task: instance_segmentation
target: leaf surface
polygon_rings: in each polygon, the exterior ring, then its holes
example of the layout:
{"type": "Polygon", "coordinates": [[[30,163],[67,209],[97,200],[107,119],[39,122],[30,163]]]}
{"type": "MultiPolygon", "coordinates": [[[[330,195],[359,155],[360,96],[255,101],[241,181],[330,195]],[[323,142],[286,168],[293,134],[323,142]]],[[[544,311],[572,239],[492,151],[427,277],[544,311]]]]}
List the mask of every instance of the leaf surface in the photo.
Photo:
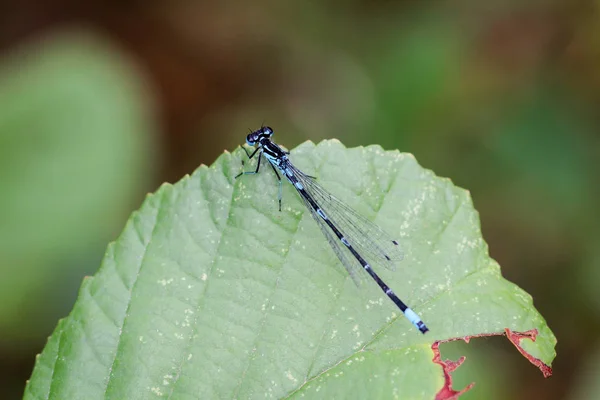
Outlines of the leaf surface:
{"type": "Polygon", "coordinates": [[[26,398],[50,399],[79,398],[93,399],[200,398],[434,398],[447,384],[442,366],[434,361],[438,342],[459,338],[537,330],[536,340],[520,340],[527,353],[548,366],[554,357],[555,338],[526,292],[502,278],[498,264],[488,256],[488,248],[481,235],[479,219],[468,192],[420,167],[412,155],[383,150],[378,146],[348,149],[333,139],[316,145],[308,142],[293,150],[290,159],[302,170],[317,177],[320,184],[394,236],[403,246],[405,257],[394,272],[377,269],[384,280],[422,317],[431,331],[423,336],[403,317],[374,282],[357,287],[347,275],[290,184],[284,184],[282,212],[278,212],[276,178],[267,166],[257,175],[233,179],[241,169],[242,150],[224,154],[210,167],[201,166],[194,174],[173,185],[166,184],[146,199],[139,211],[133,214],[118,240],[109,246],[99,273],[85,281],[72,313],[60,322],[39,359],[26,391],[26,398]]]}

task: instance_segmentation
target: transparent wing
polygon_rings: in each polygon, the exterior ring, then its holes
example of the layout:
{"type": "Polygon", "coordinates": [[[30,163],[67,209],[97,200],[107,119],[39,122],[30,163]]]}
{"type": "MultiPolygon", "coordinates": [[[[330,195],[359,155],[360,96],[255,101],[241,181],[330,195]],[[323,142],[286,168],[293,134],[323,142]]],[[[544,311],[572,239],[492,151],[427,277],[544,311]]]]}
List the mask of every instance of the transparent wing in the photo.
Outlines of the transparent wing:
{"type": "Polygon", "coordinates": [[[357,286],[361,285],[364,275],[360,273],[363,269],[359,262],[353,257],[349,258],[349,251],[341,242],[338,238],[333,236],[332,232],[322,219],[303,196],[299,195],[300,198],[304,201],[306,208],[310,211],[313,218],[321,230],[338,258],[357,286]]]}
{"type": "MultiPolygon", "coordinates": [[[[365,258],[374,265],[380,265],[391,270],[395,270],[395,262],[400,261],[405,257],[397,241],[375,224],[329,193],[314,180],[293,166],[291,166],[297,178],[341,232],[357,251],[365,258]]],[[[321,227],[328,231],[326,226],[321,227]]],[[[320,220],[317,214],[316,220],[320,220]]]]}

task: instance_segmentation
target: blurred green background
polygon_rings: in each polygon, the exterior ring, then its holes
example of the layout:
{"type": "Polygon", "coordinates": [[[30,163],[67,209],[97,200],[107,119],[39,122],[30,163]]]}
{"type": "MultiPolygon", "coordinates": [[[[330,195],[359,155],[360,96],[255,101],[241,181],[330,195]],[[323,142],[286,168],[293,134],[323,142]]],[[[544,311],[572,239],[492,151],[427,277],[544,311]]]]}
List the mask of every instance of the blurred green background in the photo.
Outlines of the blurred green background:
{"type": "Polygon", "coordinates": [[[349,147],[371,144],[413,153],[423,166],[471,191],[492,256],[501,263],[504,276],[529,292],[559,340],[553,376],[547,380],[502,337],[442,345],[442,357],[455,359],[467,354],[467,361],[454,373],[456,389],[477,382],[464,399],[596,399],[600,397],[600,299],[598,288],[600,284],[600,114],[600,0],[492,1],[461,0],[436,2],[335,0],[274,2],[128,1],[10,0],[0,5],[0,388],[1,398],[20,398],[36,357],[59,319],[69,313],[83,276],[95,273],[108,242],[116,238],[130,213],[163,181],[175,182],[202,163],[210,165],[223,150],[242,144],[248,129],[265,123],[276,129],[276,140],[290,149],[306,140],[337,138],[349,147]]]}

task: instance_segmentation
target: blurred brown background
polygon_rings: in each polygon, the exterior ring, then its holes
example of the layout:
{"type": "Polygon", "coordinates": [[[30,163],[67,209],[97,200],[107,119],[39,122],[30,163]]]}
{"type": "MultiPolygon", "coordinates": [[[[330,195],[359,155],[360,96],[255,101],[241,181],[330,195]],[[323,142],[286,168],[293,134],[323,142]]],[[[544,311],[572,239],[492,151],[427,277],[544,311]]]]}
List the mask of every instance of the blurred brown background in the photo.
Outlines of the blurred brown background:
{"type": "Polygon", "coordinates": [[[337,0],[313,1],[149,1],[6,0],[0,4],[0,386],[4,398],[20,398],[36,357],[59,318],[69,314],[83,276],[95,273],[108,242],[114,240],[144,196],[165,181],[175,182],[202,163],[211,164],[222,151],[243,143],[247,129],[266,123],[276,130],[276,140],[290,148],[306,140],[339,139],[348,146],[376,144],[414,154],[423,166],[471,191],[492,256],[501,263],[504,275],[533,295],[535,304],[559,339],[553,377],[546,379],[503,338],[473,340],[470,344],[452,343],[442,347],[442,356],[454,358],[467,353],[467,362],[455,372],[455,389],[474,381],[478,383],[464,399],[600,399],[600,295],[600,214],[598,210],[600,175],[600,0],[492,1],[459,0],[434,2],[337,0]]]}

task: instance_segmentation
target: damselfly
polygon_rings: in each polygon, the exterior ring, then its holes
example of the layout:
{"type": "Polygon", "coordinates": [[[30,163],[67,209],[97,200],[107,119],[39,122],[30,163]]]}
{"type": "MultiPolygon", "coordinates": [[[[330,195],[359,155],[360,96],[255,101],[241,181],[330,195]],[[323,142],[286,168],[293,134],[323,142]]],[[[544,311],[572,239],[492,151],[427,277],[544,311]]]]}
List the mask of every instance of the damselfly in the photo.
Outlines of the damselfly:
{"type": "Polygon", "coordinates": [[[235,177],[237,178],[245,174],[255,174],[259,172],[261,161],[264,156],[275,173],[279,182],[278,200],[281,212],[282,184],[280,173],[294,186],[328,241],[335,253],[355,282],[360,281],[360,268],[364,269],[401,311],[410,322],[424,334],[429,330],[417,314],[408,307],[386,284],[374,271],[370,263],[394,269],[394,261],[399,261],[404,257],[397,242],[376,225],[333,196],[318,184],[315,178],[305,174],[294,166],[288,158],[288,153],[270,139],[275,132],[269,127],[262,127],[248,134],[246,140],[247,144],[256,148],[251,154],[242,146],[250,160],[258,153],[258,162],[255,170],[242,172],[235,177]]]}

